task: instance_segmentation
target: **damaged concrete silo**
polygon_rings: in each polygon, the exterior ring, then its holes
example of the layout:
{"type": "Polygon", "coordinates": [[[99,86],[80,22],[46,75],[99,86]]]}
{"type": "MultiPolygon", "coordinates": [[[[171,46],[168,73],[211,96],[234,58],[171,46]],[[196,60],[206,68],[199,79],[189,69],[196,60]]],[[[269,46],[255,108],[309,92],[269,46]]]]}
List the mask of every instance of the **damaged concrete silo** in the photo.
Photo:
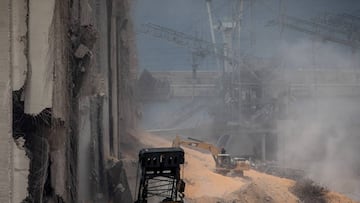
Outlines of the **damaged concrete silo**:
{"type": "Polygon", "coordinates": [[[1,67],[0,90],[3,95],[1,103],[1,151],[4,155],[0,161],[0,202],[7,202],[101,202],[106,202],[120,198],[127,201],[132,201],[122,170],[121,164],[118,160],[120,156],[120,139],[136,127],[135,108],[133,94],[136,66],[134,40],[130,40],[133,36],[133,29],[130,16],[130,5],[129,1],[113,0],[104,1],[98,0],[43,0],[37,1],[16,0],[1,2],[1,28],[0,32],[1,56],[1,67]],[[108,159],[113,160],[119,171],[119,178],[116,184],[124,187],[120,195],[108,190],[113,188],[109,183],[108,159]]]}

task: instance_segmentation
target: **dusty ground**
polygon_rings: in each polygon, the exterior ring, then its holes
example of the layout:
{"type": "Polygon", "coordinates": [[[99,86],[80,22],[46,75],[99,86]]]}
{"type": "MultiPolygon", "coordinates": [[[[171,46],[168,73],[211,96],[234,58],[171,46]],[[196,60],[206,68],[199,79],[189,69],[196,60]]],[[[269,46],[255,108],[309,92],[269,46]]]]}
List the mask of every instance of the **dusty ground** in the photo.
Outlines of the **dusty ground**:
{"type": "MultiPolygon", "coordinates": [[[[301,201],[290,191],[290,189],[295,183],[294,181],[265,174],[252,170],[245,172],[244,177],[226,177],[213,172],[215,164],[210,154],[187,148],[184,147],[185,153],[185,161],[183,175],[186,184],[185,195],[187,203],[260,203],[264,202],[269,203],[297,203],[301,201]]],[[[145,133],[143,133],[136,138],[145,146],[158,147],[167,147],[171,146],[171,142],[163,138],[145,133]]],[[[140,146],[137,144],[133,151],[128,148],[125,159],[128,167],[128,175],[131,187],[135,188],[136,173],[134,160],[137,156],[137,148],[140,146]]],[[[349,203],[356,202],[338,193],[331,192],[326,195],[327,202],[336,203],[349,203]]]]}

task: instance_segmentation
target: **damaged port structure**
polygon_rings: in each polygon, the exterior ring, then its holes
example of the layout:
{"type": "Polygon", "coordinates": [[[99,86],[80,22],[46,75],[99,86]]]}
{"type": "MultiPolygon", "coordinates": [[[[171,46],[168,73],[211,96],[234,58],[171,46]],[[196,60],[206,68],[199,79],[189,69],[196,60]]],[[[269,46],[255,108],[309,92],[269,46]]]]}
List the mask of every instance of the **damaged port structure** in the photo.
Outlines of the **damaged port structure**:
{"type": "Polygon", "coordinates": [[[133,27],[129,13],[131,5],[128,0],[0,0],[0,9],[0,151],[2,155],[0,159],[0,202],[110,202],[132,202],[122,165],[118,160],[120,156],[119,147],[123,137],[132,132],[136,124],[135,108],[133,100],[133,87],[136,71],[135,47],[133,37],[133,27]]]}
{"type": "Polygon", "coordinates": [[[358,182],[360,175],[358,154],[360,139],[358,132],[360,112],[359,105],[359,66],[360,18],[359,5],[351,1],[329,4],[325,1],[315,6],[311,1],[299,3],[295,1],[254,1],[232,0],[228,1],[204,0],[197,4],[192,2],[168,5],[167,9],[173,12],[163,13],[165,19],[179,15],[185,19],[178,18],[174,21],[159,20],[158,16],[144,15],[142,9],[138,15],[142,20],[137,30],[143,42],[144,51],[139,50],[140,67],[146,68],[156,84],[167,84],[155,86],[153,92],[165,94],[160,102],[152,98],[143,98],[145,111],[142,125],[151,133],[164,137],[189,137],[215,144],[221,144],[224,136],[229,138],[225,144],[227,153],[244,158],[255,160],[255,168],[260,171],[294,179],[307,176],[333,189],[359,199],[360,186],[358,182]],[[186,8],[186,12],[193,15],[184,16],[176,10],[177,6],[186,8]],[[153,60],[160,55],[165,60],[153,60]]]}

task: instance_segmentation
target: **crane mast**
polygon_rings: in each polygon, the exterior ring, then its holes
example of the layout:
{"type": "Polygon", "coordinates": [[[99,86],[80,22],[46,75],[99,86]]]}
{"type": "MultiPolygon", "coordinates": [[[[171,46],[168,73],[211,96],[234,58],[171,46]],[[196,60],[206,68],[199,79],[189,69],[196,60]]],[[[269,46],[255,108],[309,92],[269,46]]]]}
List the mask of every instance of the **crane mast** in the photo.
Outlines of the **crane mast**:
{"type": "MultiPolygon", "coordinates": [[[[214,30],[214,26],[213,22],[212,13],[211,0],[206,0],[206,4],[207,10],[209,21],[210,30],[211,38],[213,44],[216,44],[216,40],[214,30]]],[[[220,62],[218,58],[216,58],[216,61],[218,70],[222,69],[220,67],[220,62]]],[[[214,52],[215,54],[219,51],[218,50],[215,45],[214,48],[214,52]]],[[[224,71],[224,67],[222,70],[224,71]]]]}

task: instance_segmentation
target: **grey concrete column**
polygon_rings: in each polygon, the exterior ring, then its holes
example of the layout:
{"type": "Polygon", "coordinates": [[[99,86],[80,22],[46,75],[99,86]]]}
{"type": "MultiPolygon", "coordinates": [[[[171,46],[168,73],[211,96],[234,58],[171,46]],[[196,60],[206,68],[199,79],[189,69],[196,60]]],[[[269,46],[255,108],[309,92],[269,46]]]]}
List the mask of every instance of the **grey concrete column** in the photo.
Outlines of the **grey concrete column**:
{"type": "Polygon", "coordinates": [[[36,1],[29,1],[28,34],[28,58],[30,74],[27,75],[26,81],[24,107],[24,113],[31,114],[38,114],[46,108],[52,108],[53,83],[53,66],[48,64],[53,64],[53,53],[50,52],[52,40],[52,33],[50,33],[50,29],[54,13],[55,0],[38,0],[36,1]]]}
{"type": "Polygon", "coordinates": [[[10,6],[11,0],[2,0],[0,3],[0,96],[0,155],[0,202],[12,202],[12,197],[13,193],[12,189],[13,181],[13,169],[12,162],[13,158],[12,149],[13,144],[12,131],[12,99],[11,76],[10,46],[11,40],[11,34],[10,30],[11,26],[10,16],[11,12],[10,6]]]}
{"type": "Polygon", "coordinates": [[[91,189],[91,182],[89,177],[91,177],[91,169],[92,171],[90,160],[91,155],[88,155],[92,152],[91,149],[91,127],[90,110],[92,110],[90,106],[90,97],[81,97],[79,104],[79,109],[81,113],[80,119],[79,136],[78,160],[78,168],[79,172],[78,183],[78,202],[90,202],[91,197],[92,197],[90,193],[91,189]]]}
{"type": "Polygon", "coordinates": [[[27,32],[27,23],[26,23],[28,12],[27,1],[23,0],[12,0],[12,30],[12,89],[15,91],[21,89],[24,85],[26,80],[27,72],[27,58],[26,53],[27,39],[25,39],[27,32]]]}
{"type": "MultiPolygon", "coordinates": [[[[119,153],[118,146],[119,141],[118,139],[119,133],[118,122],[119,118],[118,101],[118,78],[117,55],[117,45],[116,20],[116,16],[112,16],[111,19],[111,25],[110,36],[111,40],[110,49],[110,60],[111,68],[110,66],[111,80],[111,88],[110,86],[111,92],[111,98],[109,98],[111,101],[110,113],[112,121],[111,124],[112,129],[112,133],[110,135],[112,138],[112,143],[109,143],[112,145],[111,149],[111,155],[117,157],[119,153]]],[[[113,9],[112,13],[116,12],[115,7],[115,2],[113,2],[113,9]]]]}
{"type": "MultiPolygon", "coordinates": [[[[27,1],[22,0],[12,0],[11,11],[11,34],[12,38],[11,43],[11,69],[12,73],[11,77],[12,85],[12,92],[20,89],[24,86],[27,74],[27,65],[26,48],[27,40],[25,39],[27,31],[27,27],[26,20],[28,13],[27,1]]],[[[29,166],[29,159],[26,157],[25,150],[20,146],[24,144],[18,140],[18,147],[13,141],[12,145],[13,151],[13,170],[12,201],[14,203],[23,201],[28,194],[27,189],[28,184],[29,166]]]]}
{"type": "Polygon", "coordinates": [[[262,136],[261,144],[262,146],[262,161],[266,161],[266,134],[265,134],[263,135],[262,136]]]}
{"type": "Polygon", "coordinates": [[[12,189],[13,195],[12,199],[13,203],[21,202],[25,199],[28,194],[27,189],[28,184],[29,166],[29,160],[26,156],[25,151],[24,149],[20,149],[14,142],[13,145],[13,170],[14,168],[13,175],[13,185],[12,189]]]}

